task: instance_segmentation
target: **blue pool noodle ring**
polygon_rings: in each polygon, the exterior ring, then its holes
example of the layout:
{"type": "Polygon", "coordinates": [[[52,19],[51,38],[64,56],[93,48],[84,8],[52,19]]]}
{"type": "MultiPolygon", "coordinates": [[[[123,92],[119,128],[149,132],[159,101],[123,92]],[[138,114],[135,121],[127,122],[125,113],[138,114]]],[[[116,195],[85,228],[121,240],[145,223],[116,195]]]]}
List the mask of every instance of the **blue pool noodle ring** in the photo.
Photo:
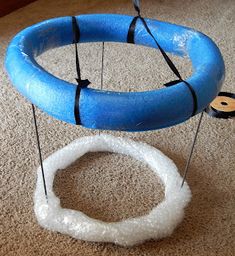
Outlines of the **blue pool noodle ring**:
{"type": "MultiPolygon", "coordinates": [[[[34,104],[51,116],[69,123],[75,124],[74,108],[75,104],[76,85],[60,79],[47,72],[35,61],[35,57],[49,49],[73,43],[72,17],[62,17],[44,21],[27,28],[16,35],[11,42],[8,48],[5,61],[5,67],[13,84],[18,90],[22,94],[34,104]]],[[[182,82],[177,85],[145,92],[116,92],[87,88],[81,90],[79,102],[79,110],[81,123],[84,127],[98,129],[132,131],[143,131],[164,128],[183,122],[191,117],[193,109],[193,101],[192,94],[183,81],[182,82]]],[[[186,80],[193,88],[197,97],[198,104],[197,113],[203,111],[219,92],[223,83],[225,71],[223,59],[218,48],[212,40],[205,35],[190,28],[151,19],[146,19],[147,24],[163,49],[167,52],[180,56],[188,55],[192,63],[193,69],[193,75],[186,80]]],[[[128,30],[133,17],[124,15],[107,14],[78,15],[76,18],[80,28],[80,42],[126,42],[128,30]]],[[[135,31],[135,44],[157,48],[153,40],[146,31],[142,22],[138,19],[135,31]]]]}

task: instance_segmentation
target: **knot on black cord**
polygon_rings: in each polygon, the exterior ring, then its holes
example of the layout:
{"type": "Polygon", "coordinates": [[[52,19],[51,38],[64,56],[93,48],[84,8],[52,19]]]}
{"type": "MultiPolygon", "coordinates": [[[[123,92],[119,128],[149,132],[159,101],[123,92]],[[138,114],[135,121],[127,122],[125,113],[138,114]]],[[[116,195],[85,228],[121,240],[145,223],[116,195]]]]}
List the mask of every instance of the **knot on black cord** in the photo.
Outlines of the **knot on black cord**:
{"type": "Polygon", "coordinates": [[[75,78],[78,84],[78,87],[81,88],[87,88],[90,83],[91,83],[88,79],[82,80],[81,80],[77,78],[75,78]]]}

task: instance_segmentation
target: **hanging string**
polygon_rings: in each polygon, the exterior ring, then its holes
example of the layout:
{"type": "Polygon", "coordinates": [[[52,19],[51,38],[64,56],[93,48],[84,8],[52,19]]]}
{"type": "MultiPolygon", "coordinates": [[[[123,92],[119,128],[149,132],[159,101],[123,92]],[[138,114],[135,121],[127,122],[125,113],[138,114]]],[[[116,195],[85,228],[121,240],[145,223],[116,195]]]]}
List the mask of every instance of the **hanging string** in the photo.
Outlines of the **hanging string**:
{"type": "MultiPolygon", "coordinates": [[[[102,42],[102,47],[101,62],[101,71],[100,84],[100,88],[102,91],[103,87],[103,78],[104,64],[104,42],[102,42]]],[[[100,134],[100,129],[98,132],[99,136],[100,134]]]]}
{"type": "Polygon", "coordinates": [[[189,165],[190,167],[191,160],[193,153],[196,142],[200,128],[203,116],[204,111],[202,111],[200,115],[196,131],[194,137],[190,152],[188,157],[184,172],[183,176],[182,185],[181,183],[181,188],[183,187],[187,174],[189,170],[189,165]]]}
{"type": "Polygon", "coordinates": [[[104,63],[104,42],[102,42],[102,49],[101,64],[101,74],[100,87],[101,91],[103,88],[103,77],[104,63]]]}
{"type": "Polygon", "coordinates": [[[42,157],[40,142],[38,130],[37,121],[35,110],[35,107],[33,103],[32,105],[32,111],[34,122],[35,131],[37,143],[37,145],[39,156],[40,163],[41,167],[41,171],[43,183],[45,196],[48,203],[48,197],[46,184],[44,172],[42,157]]]}

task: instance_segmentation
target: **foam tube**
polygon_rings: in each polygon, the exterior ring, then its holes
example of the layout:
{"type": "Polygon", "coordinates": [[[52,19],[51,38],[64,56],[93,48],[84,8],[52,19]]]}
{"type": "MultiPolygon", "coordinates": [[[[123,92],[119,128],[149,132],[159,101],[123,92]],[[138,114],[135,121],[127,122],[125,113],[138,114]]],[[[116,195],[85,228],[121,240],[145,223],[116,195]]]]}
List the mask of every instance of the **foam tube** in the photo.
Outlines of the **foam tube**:
{"type": "Polygon", "coordinates": [[[47,229],[69,235],[75,238],[88,241],[105,242],[112,242],[124,246],[131,246],[152,238],[159,239],[171,235],[175,228],[182,221],[184,214],[184,210],[191,198],[191,193],[186,181],[181,189],[182,179],[173,161],[167,157],[160,151],[155,148],[144,143],[134,141],[130,139],[111,136],[112,135],[98,135],[80,138],[49,156],[44,162],[44,167],[48,196],[48,203],[45,197],[40,166],[37,171],[37,182],[34,197],[34,210],[38,221],[41,226],[47,229]],[[69,209],[61,208],[60,203],[60,199],[56,197],[53,191],[53,182],[56,171],[67,167],[87,152],[98,152],[105,151],[118,153],[128,155],[147,164],[159,177],[164,185],[165,189],[165,196],[162,202],[155,207],[147,214],[143,216],[133,218],[129,218],[118,222],[106,222],[91,218],[80,211],[69,209]]]}
{"type": "MultiPolygon", "coordinates": [[[[27,28],[16,35],[11,42],[6,53],[5,66],[10,79],[19,92],[39,108],[55,118],[69,123],[76,124],[74,109],[76,98],[76,85],[60,79],[50,74],[36,62],[35,57],[50,49],[73,43],[72,22],[72,17],[61,17],[44,21],[27,28]]],[[[182,82],[174,86],[143,92],[117,92],[86,88],[81,89],[79,101],[79,112],[82,126],[94,129],[132,131],[143,131],[164,128],[186,121],[192,116],[194,103],[190,90],[182,82]]],[[[188,56],[192,62],[193,70],[193,75],[186,80],[192,87],[197,97],[198,105],[197,114],[204,110],[220,91],[225,75],[224,61],[218,48],[214,42],[204,34],[187,27],[151,19],[145,19],[152,33],[162,47],[166,52],[181,56],[188,56]]],[[[93,42],[117,42],[126,43],[128,31],[133,16],[114,14],[91,14],[76,16],[80,29],[80,43],[93,42]]],[[[138,20],[136,24],[135,35],[135,44],[150,47],[157,47],[151,37],[147,32],[142,22],[138,20]]]]}

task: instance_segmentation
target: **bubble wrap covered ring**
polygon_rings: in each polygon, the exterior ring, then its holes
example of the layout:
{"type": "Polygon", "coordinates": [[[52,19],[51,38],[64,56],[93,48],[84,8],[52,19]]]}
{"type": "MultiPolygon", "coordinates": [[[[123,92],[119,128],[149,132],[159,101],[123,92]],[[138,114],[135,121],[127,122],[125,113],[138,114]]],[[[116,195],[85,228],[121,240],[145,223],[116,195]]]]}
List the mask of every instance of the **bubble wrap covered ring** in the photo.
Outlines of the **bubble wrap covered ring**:
{"type": "Polygon", "coordinates": [[[182,178],[180,176],[174,163],[160,151],[144,143],[136,142],[125,138],[117,138],[109,135],[84,137],[76,140],[70,144],[51,155],[44,161],[45,177],[47,182],[48,196],[48,203],[46,200],[44,193],[40,168],[38,168],[38,173],[36,189],[34,197],[34,208],[37,219],[40,225],[48,229],[70,235],[75,238],[89,241],[104,242],[111,242],[125,246],[130,246],[148,239],[158,239],[170,235],[182,219],[184,214],[184,209],[190,200],[192,194],[186,182],[181,189],[182,178]],[[77,159],[86,153],[97,151],[107,151],[129,155],[134,158],[148,164],[151,169],[158,175],[165,187],[165,197],[163,201],[151,210],[148,214],[139,217],[126,219],[118,222],[105,222],[91,218],[81,212],[70,209],[61,208],[59,198],[56,197],[53,191],[53,182],[55,174],[58,169],[64,169],[77,159]]]}

